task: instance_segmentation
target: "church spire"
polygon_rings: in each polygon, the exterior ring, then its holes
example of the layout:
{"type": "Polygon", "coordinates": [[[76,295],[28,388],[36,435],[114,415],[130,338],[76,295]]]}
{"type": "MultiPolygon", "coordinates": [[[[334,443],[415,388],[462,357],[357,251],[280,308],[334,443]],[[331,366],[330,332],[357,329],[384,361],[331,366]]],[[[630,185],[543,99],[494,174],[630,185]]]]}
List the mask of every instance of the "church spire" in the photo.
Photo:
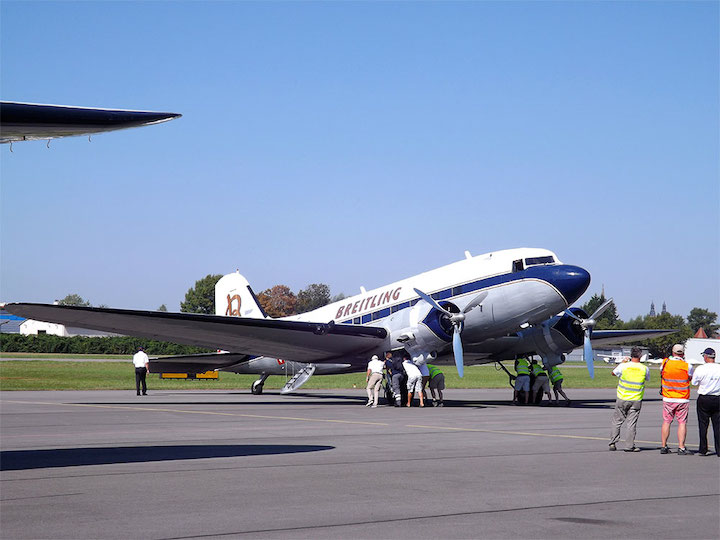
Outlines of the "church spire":
{"type": "Polygon", "coordinates": [[[655,317],[656,315],[654,301],[651,301],[650,311],[648,316],[651,317],[655,317]]]}

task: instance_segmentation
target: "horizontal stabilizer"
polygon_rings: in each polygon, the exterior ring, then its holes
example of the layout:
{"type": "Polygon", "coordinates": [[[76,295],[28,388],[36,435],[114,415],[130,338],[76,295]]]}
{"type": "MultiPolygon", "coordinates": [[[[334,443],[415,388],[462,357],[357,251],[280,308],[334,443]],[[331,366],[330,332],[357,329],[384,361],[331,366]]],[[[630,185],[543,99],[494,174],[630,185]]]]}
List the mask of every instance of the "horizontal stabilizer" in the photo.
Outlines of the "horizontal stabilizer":
{"type": "Polygon", "coordinates": [[[211,353],[209,354],[203,354],[176,356],[157,358],[150,358],[149,363],[149,369],[150,373],[201,373],[206,371],[220,369],[245,362],[252,357],[242,354],[218,353],[211,353]]]}

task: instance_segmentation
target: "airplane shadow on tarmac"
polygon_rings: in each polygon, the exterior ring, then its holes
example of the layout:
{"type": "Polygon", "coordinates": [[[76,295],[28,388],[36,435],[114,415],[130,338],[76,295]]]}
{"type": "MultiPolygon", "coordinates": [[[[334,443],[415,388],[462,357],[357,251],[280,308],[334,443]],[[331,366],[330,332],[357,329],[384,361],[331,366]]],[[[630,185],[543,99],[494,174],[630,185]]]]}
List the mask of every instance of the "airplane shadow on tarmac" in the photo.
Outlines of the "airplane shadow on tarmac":
{"type": "Polygon", "coordinates": [[[333,446],[319,445],[259,445],[188,445],[82,448],[0,451],[0,471],[37,469],[42,468],[96,465],[201,459],[299,453],[321,451],[333,449],[333,446]]]}

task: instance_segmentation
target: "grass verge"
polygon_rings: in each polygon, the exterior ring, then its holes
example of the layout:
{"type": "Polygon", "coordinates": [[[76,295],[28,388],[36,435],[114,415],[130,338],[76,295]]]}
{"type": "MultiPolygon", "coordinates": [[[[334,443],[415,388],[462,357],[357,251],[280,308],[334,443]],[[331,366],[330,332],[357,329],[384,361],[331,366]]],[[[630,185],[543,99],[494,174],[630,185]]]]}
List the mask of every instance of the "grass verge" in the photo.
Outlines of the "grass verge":
{"type": "MultiPolygon", "coordinates": [[[[28,360],[11,360],[0,362],[0,391],[23,390],[134,390],[134,371],[130,361],[114,362],[91,362],[28,360]]],[[[156,373],[148,376],[148,389],[177,390],[220,389],[248,390],[252,382],[257,379],[258,375],[241,375],[220,372],[218,380],[176,380],[160,379],[156,373]]],[[[460,379],[454,366],[443,366],[447,388],[509,388],[507,375],[494,365],[465,367],[465,377],[460,379]]],[[[617,380],[611,373],[611,368],[604,366],[596,366],[594,379],[590,379],[586,370],[579,366],[567,366],[563,371],[565,388],[615,388],[617,380]]],[[[312,377],[302,388],[331,389],[365,388],[365,373],[348,374],[312,377]]],[[[279,389],[286,383],[284,376],[271,376],[265,383],[265,389],[279,389]]],[[[659,380],[657,368],[652,368],[650,387],[658,388],[659,380]]]]}

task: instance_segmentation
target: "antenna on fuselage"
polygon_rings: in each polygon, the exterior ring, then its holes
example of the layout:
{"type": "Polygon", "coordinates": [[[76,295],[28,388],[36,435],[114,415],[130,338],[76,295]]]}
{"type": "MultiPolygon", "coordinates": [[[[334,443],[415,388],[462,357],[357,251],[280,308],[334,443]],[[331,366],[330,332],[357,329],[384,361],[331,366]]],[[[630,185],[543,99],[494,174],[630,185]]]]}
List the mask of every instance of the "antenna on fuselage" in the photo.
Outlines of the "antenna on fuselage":
{"type": "Polygon", "coordinates": [[[471,259],[472,257],[471,253],[467,250],[466,249],[464,253],[466,258],[467,259],[471,259]]]}

